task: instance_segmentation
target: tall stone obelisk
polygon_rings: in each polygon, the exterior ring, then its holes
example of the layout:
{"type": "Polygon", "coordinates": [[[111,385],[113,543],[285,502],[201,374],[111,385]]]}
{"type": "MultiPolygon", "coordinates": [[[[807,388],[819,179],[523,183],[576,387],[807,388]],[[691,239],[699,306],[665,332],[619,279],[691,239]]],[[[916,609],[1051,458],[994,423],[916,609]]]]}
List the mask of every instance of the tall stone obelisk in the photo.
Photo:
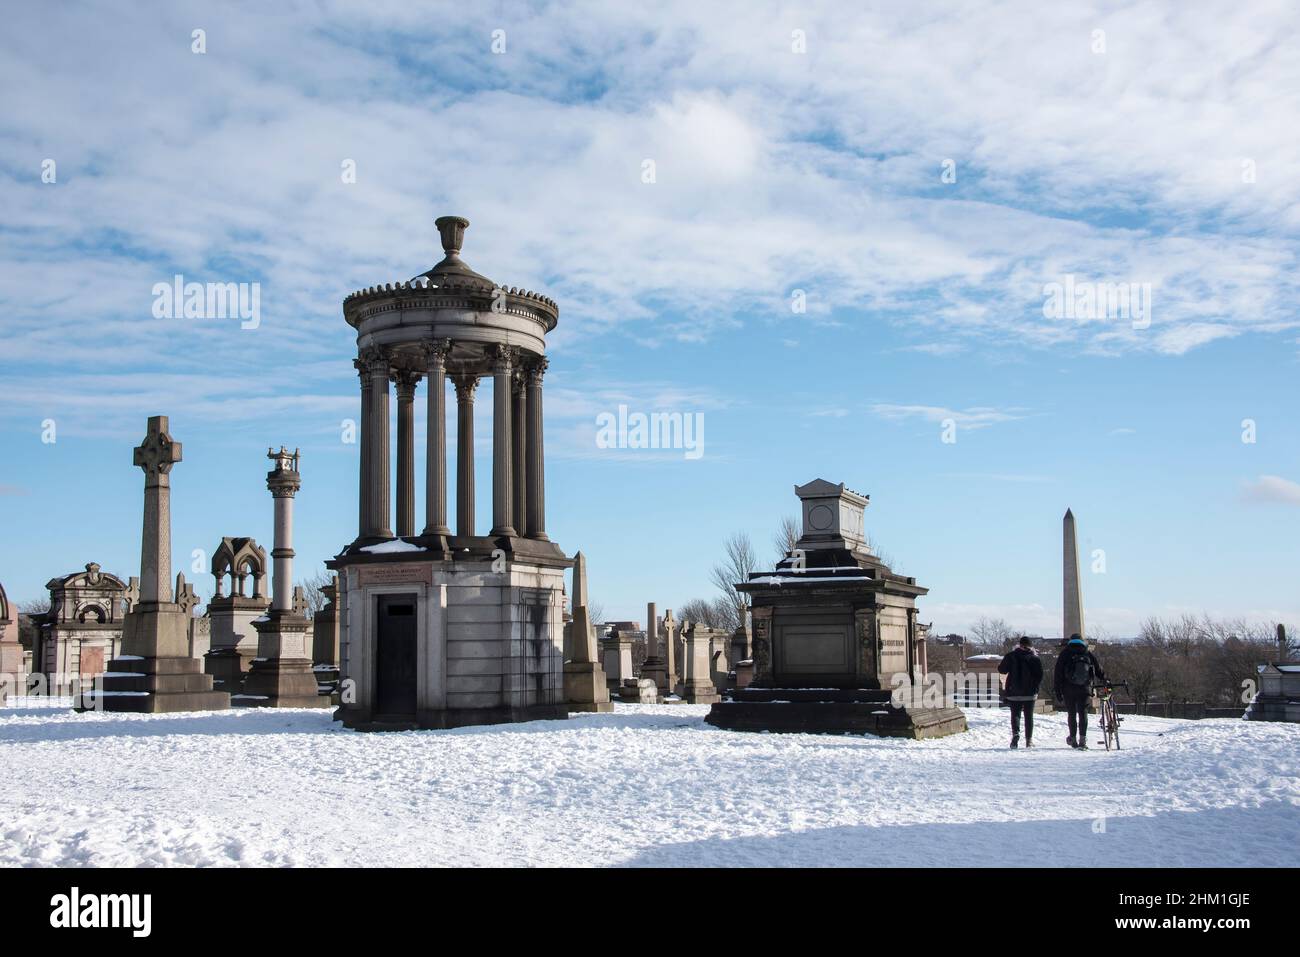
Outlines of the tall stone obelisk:
{"type": "Polygon", "coordinates": [[[1063,521],[1063,637],[1066,641],[1076,634],[1085,639],[1081,585],[1077,546],[1075,520],[1071,510],[1067,509],[1063,521]]]}
{"type": "Polygon", "coordinates": [[[274,499],[274,538],[272,552],[272,605],[266,615],[252,622],[258,633],[258,657],[253,660],[241,694],[232,697],[232,703],[241,706],[316,708],[331,707],[330,698],[319,694],[308,637],[313,624],[294,608],[292,531],[294,497],[301,486],[298,451],[290,453],[283,447],[277,452],[268,449],[267,457],[275,463],[267,475],[267,485],[274,499]]]}
{"type": "Polygon", "coordinates": [[[141,558],[138,597],[123,619],[123,636],[120,656],[108,664],[102,695],[92,690],[77,696],[76,709],[158,713],[163,712],[223,710],[230,706],[229,694],[213,690],[213,677],[203,673],[199,659],[190,657],[189,630],[193,600],[182,573],[176,577],[174,594],[171,570],[170,499],[169,472],[182,458],[182,445],[171,438],[166,415],[149,417],[146,438],[133,452],[133,464],[143,470],[145,479],[141,558]]]}

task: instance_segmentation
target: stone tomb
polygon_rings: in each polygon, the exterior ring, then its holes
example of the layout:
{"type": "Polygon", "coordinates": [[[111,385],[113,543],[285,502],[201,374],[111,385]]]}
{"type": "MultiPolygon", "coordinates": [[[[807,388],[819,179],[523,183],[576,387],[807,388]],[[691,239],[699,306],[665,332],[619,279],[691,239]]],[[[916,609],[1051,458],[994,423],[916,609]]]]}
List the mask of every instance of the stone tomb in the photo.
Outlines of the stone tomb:
{"type": "Polygon", "coordinates": [[[51,579],[46,586],[50,594],[50,609],[39,625],[34,655],[35,669],[46,676],[50,683],[50,694],[57,694],[78,676],[94,677],[104,673],[107,662],[120,653],[124,616],[136,584],[133,580],[130,587],[116,576],[102,571],[100,565],[92,562],[84,565],[84,570],[51,579]]]}
{"type": "Polygon", "coordinates": [[[124,618],[121,654],[107,665],[110,673],[103,678],[103,692],[85,692],[74,701],[78,711],[99,707],[107,711],[164,712],[228,709],[230,695],[212,689],[212,677],[200,671],[200,661],[189,656],[193,593],[178,573],[174,591],[171,575],[170,470],[182,458],[181,444],[170,438],[167,416],[152,416],[148,421],[148,432],[142,444],[134,450],[134,464],[144,470],[145,482],[139,597],[124,618]]]}
{"type": "Polygon", "coordinates": [[[916,658],[916,599],[928,592],[912,578],[896,575],[868,549],[864,532],[864,511],[869,499],[838,485],[820,479],[794,489],[802,504],[803,533],[794,550],[772,572],[756,573],[736,587],[752,599],[753,682],[734,691],[730,700],[714,704],[706,721],[721,728],[747,731],[868,733],[916,738],[940,736],[967,729],[965,717],[959,709],[898,706],[891,702],[891,690],[900,681],[920,686],[922,679],[916,658]]]}
{"type": "Polygon", "coordinates": [[[437,220],[445,258],[415,279],[361,290],[343,301],[344,318],[356,332],[362,408],[358,536],[327,565],[340,576],[340,634],[345,682],[352,682],[336,715],[348,727],[367,729],[452,726],[566,717],[562,614],[565,571],[572,562],[545,533],[543,378],[546,370],[545,337],[558,323],[558,306],[545,296],[499,285],[475,272],[459,257],[467,221],[448,215],[437,220]],[[490,529],[483,535],[478,527],[475,497],[474,401],[481,380],[492,381],[492,492],[490,529]],[[416,528],[413,407],[416,388],[423,381],[428,389],[423,530],[416,528]],[[457,456],[455,531],[448,526],[445,422],[448,378],[455,387],[457,456]],[[390,383],[396,383],[396,522],[390,502],[390,383]]]}

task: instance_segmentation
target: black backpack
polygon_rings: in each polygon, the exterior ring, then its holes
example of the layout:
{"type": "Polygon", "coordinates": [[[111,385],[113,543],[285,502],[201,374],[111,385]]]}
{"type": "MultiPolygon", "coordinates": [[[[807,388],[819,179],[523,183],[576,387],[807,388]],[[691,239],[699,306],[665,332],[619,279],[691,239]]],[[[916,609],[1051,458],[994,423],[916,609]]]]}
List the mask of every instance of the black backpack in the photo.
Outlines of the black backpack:
{"type": "Polygon", "coordinates": [[[1073,659],[1066,664],[1065,675],[1067,683],[1075,687],[1088,687],[1091,683],[1093,676],[1093,669],[1089,654],[1085,651],[1074,655],[1073,659]]]}

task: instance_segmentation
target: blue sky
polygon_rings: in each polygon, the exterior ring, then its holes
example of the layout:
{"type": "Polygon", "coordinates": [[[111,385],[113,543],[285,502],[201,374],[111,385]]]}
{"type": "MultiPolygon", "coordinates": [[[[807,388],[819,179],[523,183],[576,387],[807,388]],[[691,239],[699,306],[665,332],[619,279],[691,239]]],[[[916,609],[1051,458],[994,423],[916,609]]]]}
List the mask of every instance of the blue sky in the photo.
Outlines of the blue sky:
{"type": "MultiPolygon", "coordinates": [[[[1144,616],[1186,611],[1300,622],[1300,431],[1294,394],[1300,331],[1295,263],[1300,214],[1300,138],[1282,119],[1300,114],[1295,15],[1280,3],[1210,4],[1191,16],[1177,4],[957,5],[942,13],[888,4],[849,14],[828,6],[666,4],[630,11],[541,3],[526,5],[174,5],[117,12],[76,4],[14,12],[0,50],[0,144],[0,529],[0,583],[19,601],[90,560],[125,577],[138,571],[141,473],[129,464],[149,414],[169,414],[186,456],[173,474],[174,561],[206,596],[213,582],[189,566],[229,534],[272,540],[265,447],[300,446],[304,454],[296,536],[300,577],[353,538],[356,530],[356,446],[341,442],[341,421],[358,416],[353,341],[339,304],[353,288],[413,277],[441,257],[432,219],[447,212],[468,217],[464,259],[493,280],[545,292],[561,304],[547,381],[548,531],[565,549],[588,554],[593,596],[611,617],[640,619],[648,599],[668,608],[712,593],[707,574],[728,534],[747,530],[765,558],[778,520],[797,511],[792,486],[820,476],[872,495],[867,528],[898,567],[932,589],[921,615],[946,632],[988,613],[1045,635],[1060,630],[1060,515],[1073,507],[1085,553],[1104,548],[1107,570],[1083,581],[1090,623],[1128,635],[1144,616]],[[705,455],[597,449],[596,416],[618,408],[703,413],[705,455]],[[189,280],[261,283],[261,323],[153,318],[151,288],[179,272],[189,280]],[[1069,274],[1081,281],[1150,283],[1151,323],[1044,317],[1044,286],[1069,274]],[[206,53],[192,52],[193,30],[205,30],[206,53]],[[44,160],[56,161],[56,182],[41,182],[44,160]],[[1242,442],[1242,420],[1254,420],[1257,441],[1242,442]]],[[[490,503],[490,385],[479,400],[479,503],[490,503]]]]}

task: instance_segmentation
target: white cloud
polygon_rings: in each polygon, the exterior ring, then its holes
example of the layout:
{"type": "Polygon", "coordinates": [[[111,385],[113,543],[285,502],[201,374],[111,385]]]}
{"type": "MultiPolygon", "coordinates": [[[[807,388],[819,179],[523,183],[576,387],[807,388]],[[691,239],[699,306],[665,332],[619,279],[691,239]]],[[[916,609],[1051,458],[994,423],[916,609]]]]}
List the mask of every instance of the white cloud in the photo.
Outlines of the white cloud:
{"type": "Polygon", "coordinates": [[[1243,483],[1242,494],[1243,501],[1253,504],[1278,504],[1300,506],[1300,484],[1275,475],[1260,475],[1255,481],[1243,483]]]}
{"type": "Polygon", "coordinates": [[[1025,418],[1020,409],[1002,410],[989,407],[972,407],[961,411],[940,406],[888,404],[873,404],[869,409],[872,413],[888,420],[900,421],[912,418],[920,418],[926,421],[941,422],[950,418],[960,427],[967,429],[979,429],[995,424],[1025,418]]]}

